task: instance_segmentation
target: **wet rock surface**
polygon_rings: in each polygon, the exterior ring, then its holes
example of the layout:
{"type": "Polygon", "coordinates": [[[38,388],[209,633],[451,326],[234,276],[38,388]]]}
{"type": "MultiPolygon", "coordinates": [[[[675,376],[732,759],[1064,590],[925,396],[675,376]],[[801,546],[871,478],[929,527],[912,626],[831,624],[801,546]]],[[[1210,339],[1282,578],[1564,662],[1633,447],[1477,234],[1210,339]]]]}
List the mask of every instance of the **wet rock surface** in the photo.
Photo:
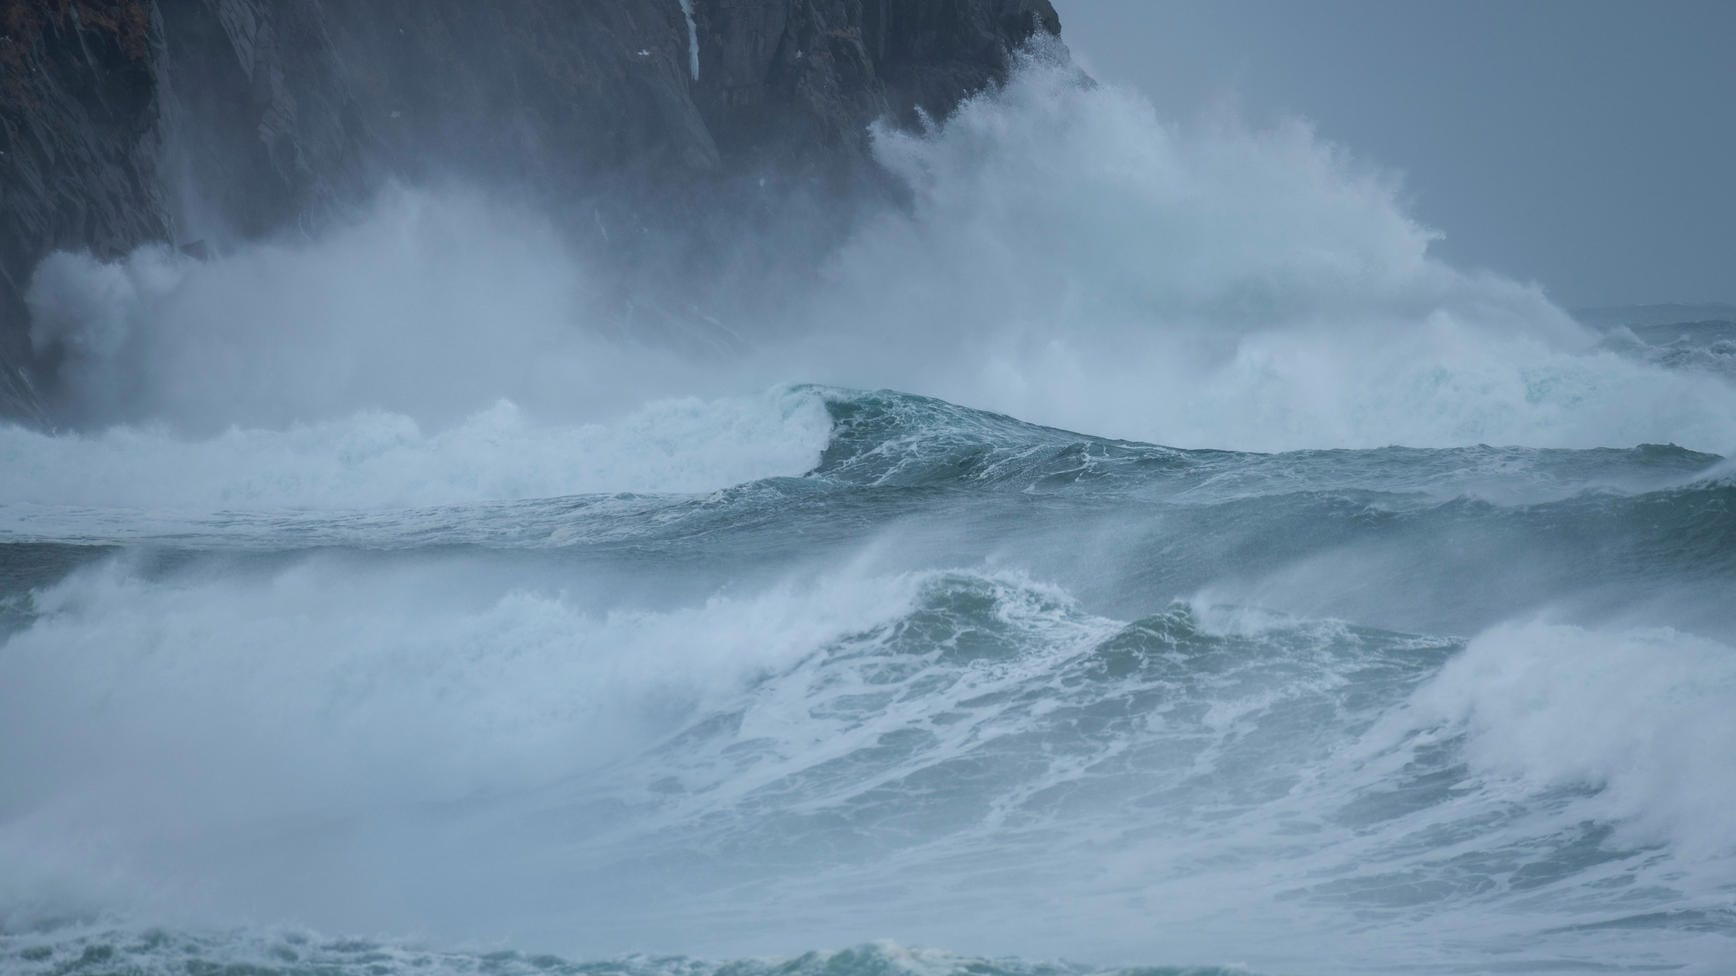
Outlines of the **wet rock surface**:
{"type": "Polygon", "coordinates": [[[746,223],[765,231],[879,179],[869,154],[868,126],[878,118],[909,126],[946,113],[963,97],[1005,78],[1016,49],[1034,34],[1059,34],[1060,22],[1048,0],[691,0],[620,0],[582,4],[553,0],[6,0],[0,3],[0,415],[48,423],[57,349],[32,347],[25,297],[36,262],[55,249],[87,250],[104,259],[159,240],[196,254],[265,235],[307,232],[388,181],[475,180],[525,194],[600,237],[629,265],[654,237],[662,274],[694,276],[669,265],[703,260],[721,237],[741,238],[746,223]]]}

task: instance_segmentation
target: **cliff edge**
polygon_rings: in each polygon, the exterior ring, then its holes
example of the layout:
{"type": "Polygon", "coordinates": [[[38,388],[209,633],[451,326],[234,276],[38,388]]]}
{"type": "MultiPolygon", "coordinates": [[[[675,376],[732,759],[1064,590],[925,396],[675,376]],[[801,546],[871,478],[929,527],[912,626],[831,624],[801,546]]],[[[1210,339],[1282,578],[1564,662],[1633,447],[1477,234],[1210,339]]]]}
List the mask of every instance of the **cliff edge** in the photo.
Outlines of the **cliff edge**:
{"type": "Polygon", "coordinates": [[[157,240],[195,252],[318,224],[388,180],[468,179],[518,187],[596,222],[642,228],[676,214],[691,227],[738,219],[706,212],[719,208],[774,221],[782,200],[823,197],[875,179],[866,127],[878,118],[904,125],[947,114],[965,96],[1005,79],[1016,50],[1034,35],[1061,32],[1050,0],[501,0],[485,4],[464,0],[0,0],[0,415],[48,423],[57,349],[33,347],[24,296],[36,263],[55,249],[87,250],[105,259],[157,240]],[[760,195],[748,204],[711,204],[749,185],[760,195]]]}

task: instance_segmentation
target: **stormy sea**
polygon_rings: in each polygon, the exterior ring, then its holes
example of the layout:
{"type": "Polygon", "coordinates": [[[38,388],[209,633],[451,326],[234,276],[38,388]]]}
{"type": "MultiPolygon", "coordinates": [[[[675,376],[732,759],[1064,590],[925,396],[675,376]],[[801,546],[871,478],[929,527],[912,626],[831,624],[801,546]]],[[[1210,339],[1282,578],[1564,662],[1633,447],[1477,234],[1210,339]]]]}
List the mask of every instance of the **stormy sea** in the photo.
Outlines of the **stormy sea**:
{"type": "Polygon", "coordinates": [[[1736,966],[1736,472],[1736,325],[1599,322],[1559,309],[1538,287],[1438,260],[1396,181],[1296,123],[1170,122],[1136,94],[1034,58],[1007,83],[918,132],[880,131],[874,150],[904,196],[861,217],[812,275],[741,281],[761,316],[685,315],[661,332],[587,321],[588,297],[611,286],[535,211],[463,186],[395,186],[329,229],[198,256],[151,247],[109,263],[72,251],[45,260],[29,287],[34,333],[66,347],[67,424],[0,426],[0,971],[19,976],[1073,976],[1088,973],[1722,973],[1736,966]]]}

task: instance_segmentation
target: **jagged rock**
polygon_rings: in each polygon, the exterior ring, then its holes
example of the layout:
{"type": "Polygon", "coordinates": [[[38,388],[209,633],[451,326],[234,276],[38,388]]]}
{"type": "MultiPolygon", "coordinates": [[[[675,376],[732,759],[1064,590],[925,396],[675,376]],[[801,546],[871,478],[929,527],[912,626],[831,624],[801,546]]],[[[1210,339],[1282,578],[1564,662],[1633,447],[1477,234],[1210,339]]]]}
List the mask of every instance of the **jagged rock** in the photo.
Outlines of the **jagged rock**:
{"type": "Polygon", "coordinates": [[[649,201],[698,235],[684,248],[659,248],[680,262],[701,253],[737,218],[776,222],[787,201],[831,194],[872,177],[866,125],[882,116],[903,124],[949,112],[962,97],[1006,77],[1015,49],[1035,32],[1059,33],[1059,18],[1043,0],[502,0],[0,0],[0,378],[0,414],[42,418],[36,387],[52,379],[54,350],[32,350],[22,296],[37,260],[54,249],[86,249],[107,258],[151,240],[210,247],[319,222],[390,177],[415,181],[451,175],[523,188],[592,218],[597,228],[646,226],[649,201]],[[744,203],[721,191],[749,186],[759,195],[744,203]]]}
{"type": "Polygon", "coordinates": [[[38,260],[50,250],[79,246],[108,255],[166,234],[165,208],[156,174],[160,146],[153,76],[156,30],[150,5],[141,2],[111,3],[82,0],[6,0],[0,7],[0,413],[43,420],[33,374],[53,367],[32,356],[21,295],[38,260]]]}

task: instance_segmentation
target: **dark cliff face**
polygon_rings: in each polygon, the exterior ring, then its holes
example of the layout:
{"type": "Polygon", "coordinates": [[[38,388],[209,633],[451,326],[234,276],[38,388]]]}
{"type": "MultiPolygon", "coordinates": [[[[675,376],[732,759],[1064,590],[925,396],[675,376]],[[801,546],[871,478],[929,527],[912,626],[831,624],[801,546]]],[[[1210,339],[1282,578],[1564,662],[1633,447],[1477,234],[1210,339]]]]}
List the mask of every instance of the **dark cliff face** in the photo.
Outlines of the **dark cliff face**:
{"type": "Polygon", "coordinates": [[[1014,50],[1035,32],[1059,35],[1060,23],[1048,0],[988,0],[984,2],[934,2],[930,0],[840,0],[782,4],[748,0],[696,0],[702,73],[694,97],[725,154],[738,157],[770,154],[817,166],[861,161],[867,149],[863,121],[883,117],[907,125],[917,121],[917,112],[943,118],[965,95],[1004,79],[1014,50]]]}
{"type": "Polygon", "coordinates": [[[7,0],[0,4],[0,413],[42,420],[26,326],[21,294],[38,259],[56,247],[82,246],[107,254],[165,235],[165,210],[155,173],[160,147],[153,70],[158,35],[149,5],[75,0],[7,0]]]}
{"type": "Polygon", "coordinates": [[[107,258],[154,240],[197,249],[315,225],[391,178],[412,182],[453,177],[517,188],[569,213],[575,226],[685,226],[693,239],[659,253],[700,255],[742,220],[777,223],[781,212],[875,181],[866,127],[881,117],[905,125],[948,113],[962,97],[1004,79],[1016,49],[1035,33],[1059,34],[1059,20],[1046,0],[543,0],[0,0],[0,413],[44,420],[37,388],[52,383],[55,349],[32,350],[23,296],[37,261],[55,249],[84,249],[107,258]]]}

